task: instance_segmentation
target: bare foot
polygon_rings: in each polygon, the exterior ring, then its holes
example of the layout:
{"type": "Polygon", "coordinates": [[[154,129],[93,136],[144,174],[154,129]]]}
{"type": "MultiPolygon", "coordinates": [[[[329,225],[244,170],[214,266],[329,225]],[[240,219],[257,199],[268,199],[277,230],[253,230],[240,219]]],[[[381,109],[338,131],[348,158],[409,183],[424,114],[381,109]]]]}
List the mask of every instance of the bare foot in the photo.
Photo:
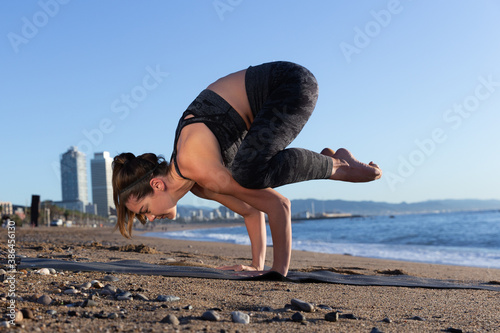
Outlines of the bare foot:
{"type": "Polygon", "coordinates": [[[332,157],[334,163],[331,178],[329,179],[350,182],[369,182],[378,179],[382,176],[382,172],[378,165],[372,162],[366,164],[359,161],[347,150],[342,148],[338,149],[336,152],[328,148],[324,148],[321,154],[332,157]]]}

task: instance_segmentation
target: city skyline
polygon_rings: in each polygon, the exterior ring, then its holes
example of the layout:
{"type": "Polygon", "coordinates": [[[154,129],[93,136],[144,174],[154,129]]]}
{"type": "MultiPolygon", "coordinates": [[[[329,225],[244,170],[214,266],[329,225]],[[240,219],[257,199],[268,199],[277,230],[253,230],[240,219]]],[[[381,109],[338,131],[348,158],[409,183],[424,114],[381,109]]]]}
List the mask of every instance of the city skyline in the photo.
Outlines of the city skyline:
{"type": "Polygon", "coordinates": [[[61,154],[60,160],[62,200],[58,201],[51,198],[40,198],[44,201],[48,200],[59,206],[69,210],[76,210],[82,212],[108,217],[114,207],[112,192],[112,159],[107,151],[94,153],[94,157],[89,161],[90,165],[90,172],[88,177],[87,161],[86,154],[80,152],[76,146],[71,146],[65,153],[61,154]],[[92,201],[89,200],[89,193],[92,193],[92,201]],[[91,186],[89,186],[88,179],[91,178],[91,186]]]}

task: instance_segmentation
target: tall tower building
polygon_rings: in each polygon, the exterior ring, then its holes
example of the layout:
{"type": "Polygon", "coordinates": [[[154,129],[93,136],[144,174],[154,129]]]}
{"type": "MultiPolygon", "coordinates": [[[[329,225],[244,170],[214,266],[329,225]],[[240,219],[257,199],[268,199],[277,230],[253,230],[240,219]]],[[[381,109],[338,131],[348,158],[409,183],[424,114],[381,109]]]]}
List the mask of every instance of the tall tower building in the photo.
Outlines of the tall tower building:
{"type": "Polygon", "coordinates": [[[72,145],[66,153],[62,154],[60,162],[61,162],[62,202],[81,202],[84,206],[88,204],[88,189],[87,180],[86,157],[84,153],[78,151],[76,147],[72,145]]]}
{"type": "Polygon", "coordinates": [[[94,157],[91,161],[92,194],[93,198],[93,203],[97,205],[97,213],[101,216],[108,217],[110,213],[110,207],[114,209],[112,183],[112,159],[107,151],[100,153],[95,153],[94,157]]]}

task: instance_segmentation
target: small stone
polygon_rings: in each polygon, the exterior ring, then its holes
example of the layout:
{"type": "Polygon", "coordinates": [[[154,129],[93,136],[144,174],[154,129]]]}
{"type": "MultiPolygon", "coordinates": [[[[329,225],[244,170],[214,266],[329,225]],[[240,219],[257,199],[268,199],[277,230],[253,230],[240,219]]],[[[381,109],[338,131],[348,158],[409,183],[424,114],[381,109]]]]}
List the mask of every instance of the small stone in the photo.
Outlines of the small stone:
{"type": "Polygon", "coordinates": [[[425,319],[419,316],[415,316],[411,318],[412,320],[421,321],[425,321],[425,319]]]}
{"type": "Polygon", "coordinates": [[[0,269],[0,275],[8,273],[4,270],[4,269],[0,269]]]}
{"type": "Polygon", "coordinates": [[[265,306],[261,308],[260,307],[260,311],[265,312],[273,312],[273,309],[271,307],[265,306]]]}
{"type": "Polygon", "coordinates": [[[378,329],[379,328],[373,327],[371,331],[369,332],[372,333],[384,333],[378,329]]]}
{"type": "Polygon", "coordinates": [[[25,319],[34,319],[34,315],[31,309],[24,308],[22,309],[21,310],[22,314],[25,319]]]}
{"type": "Polygon", "coordinates": [[[108,318],[108,316],[104,311],[103,309],[102,311],[101,311],[98,313],[94,314],[94,316],[95,318],[104,319],[108,318]]]}
{"type": "Polygon", "coordinates": [[[317,308],[328,311],[332,311],[333,310],[330,306],[321,304],[317,306],[317,308]]]}
{"type": "Polygon", "coordinates": [[[14,317],[14,322],[16,323],[20,323],[24,318],[23,313],[20,311],[16,311],[14,317]]]}
{"type": "Polygon", "coordinates": [[[74,317],[78,316],[78,313],[76,311],[72,310],[71,310],[67,312],[67,315],[70,317],[74,317]]]}
{"type": "Polygon", "coordinates": [[[133,296],[133,298],[137,300],[146,301],[150,300],[144,295],[139,293],[133,296]]]}
{"type": "Polygon", "coordinates": [[[132,294],[130,292],[126,291],[121,293],[120,293],[116,295],[116,299],[119,300],[132,300],[132,294]]]}
{"type": "Polygon", "coordinates": [[[56,274],[56,270],[53,268],[49,268],[50,275],[51,274],[56,274]]]}
{"type": "Polygon", "coordinates": [[[179,301],[180,299],[179,297],[171,295],[159,295],[156,300],[156,301],[163,302],[168,302],[179,301]]]}
{"type": "Polygon", "coordinates": [[[387,317],[382,320],[382,321],[386,323],[392,323],[392,320],[389,318],[387,317]]]}
{"type": "Polygon", "coordinates": [[[56,315],[57,313],[57,311],[55,310],[49,309],[51,310],[47,310],[46,313],[50,315],[56,315]]]}
{"type": "Polygon", "coordinates": [[[119,281],[119,278],[116,277],[112,275],[107,275],[102,279],[105,281],[115,282],[119,281]]]}
{"type": "Polygon", "coordinates": [[[92,286],[93,285],[89,282],[85,282],[87,283],[83,283],[79,288],[85,290],[90,289],[92,286]]]}
{"type": "Polygon", "coordinates": [[[220,319],[220,315],[216,312],[212,310],[211,310],[204,312],[201,317],[203,320],[212,321],[219,321],[220,319]]]}
{"type": "Polygon", "coordinates": [[[86,300],[82,303],[82,307],[94,307],[98,305],[94,300],[86,299],[88,300],[86,300]]]}
{"type": "Polygon", "coordinates": [[[339,313],[337,312],[330,312],[326,314],[325,315],[325,320],[331,322],[337,322],[339,319],[339,313]]]}
{"type": "Polygon", "coordinates": [[[343,317],[341,318],[356,320],[360,319],[353,314],[345,314],[341,316],[343,317]]]}
{"type": "Polygon", "coordinates": [[[37,270],[36,273],[42,275],[49,275],[51,274],[49,269],[47,268],[44,268],[37,270]]]}
{"type": "Polygon", "coordinates": [[[193,308],[193,306],[192,305],[188,305],[182,308],[185,310],[192,310],[193,308]]]}
{"type": "Polygon", "coordinates": [[[250,322],[250,317],[249,315],[239,311],[235,311],[231,312],[232,321],[236,323],[247,324],[251,323],[250,322]]]}
{"type": "Polygon", "coordinates": [[[99,295],[113,295],[115,294],[111,291],[107,289],[102,289],[98,291],[99,295]]]}
{"type": "Polygon", "coordinates": [[[0,327],[10,328],[10,324],[9,321],[4,321],[0,322],[0,327]]]}
{"type": "Polygon", "coordinates": [[[314,310],[314,305],[311,304],[301,300],[295,298],[291,300],[291,304],[296,307],[297,307],[301,310],[307,312],[313,312],[314,310]]]}
{"type": "Polygon", "coordinates": [[[463,330],[461,329],[457,329],[452,327],[448,327],[445,331],[445,332],[454,333],[463,333],[463,330]]]}
{"type": "Polygon", "coordinates": [[[293,320],[291,321],[298,322],[304,322],[306,319],[305,315],[301,314],[303,313],[297,312],[293,314],[291,318],[293,320]]]}
{"type": "Polygon", "coordinates": [[[117,313],[111,313],[106,317],[109,319],[117,319],[119,317],[117,313]]]}
{"type": "Polygon", "coordinates": [[[160,321],[160,323],[165,323],[175,325],[179,325],[179,320],[175,315],[171,314],[169,314],[160,321]]]}
{"type": "Polygon", "coordinates": [[[95,288],[103,288],[104,286],[101,282],[97,280],[94,280],[90,282],[91,286],[95,288]]]}
{"type": "Polygon", "coordinates": [[[108,284],[104,286],[104,289],[108,290],[114,294],[114,293],[118,292],[122,292],[123,291],[118,291],[116,287],[112,285],[108,284]]]}
{"type": "Polygon", "coordinates": [[[66,289],[64,292],[64,294],[79,294],[80,292],[79,290],[75,289],[66,289]]]}
{"type": "Polygon", "coordinates": [[[37,303],[45,305],[49,305],[52,301],[53,300],[49,297],[51,296],[45,295],[40,296],[37,300],[37,303]]]}

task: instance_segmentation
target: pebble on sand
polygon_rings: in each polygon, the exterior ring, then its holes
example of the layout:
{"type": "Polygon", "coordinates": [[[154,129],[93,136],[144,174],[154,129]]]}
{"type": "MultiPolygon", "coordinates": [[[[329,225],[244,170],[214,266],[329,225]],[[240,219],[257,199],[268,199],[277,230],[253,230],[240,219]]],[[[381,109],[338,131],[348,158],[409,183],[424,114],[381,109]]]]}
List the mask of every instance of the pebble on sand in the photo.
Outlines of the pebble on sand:
{"type": "Polygon", "coordinates": [[[220,316],[216,311],[210,310],[205,312],[204,312],[201,317],[203,320],[212,321],[218,321],[220,320],[220,316]]]}
{"type": "Polygon", "coordinates": [[[113,282],[119,281],[119,278],[116,277],[112,275],[106,275],[103,279],[103,280],[113,282]]]}
{"type": "Polygon", "coordinates": [[[64,292],[64,294],[76,294],[80,293],[80,291],[76,289],[66,289],[64,292]]]}
{"type": "Polygon", "coordinates": [[[326,314],[325,315],[325,320],[331,322],[337,322],[339,319],[339,313],[337,312],[330,312],[326,314]]]}
{"type": "Polygon", "coordinates": [[[32,310],[30,309],[25,308],[21,309],[22,314],[25,319],[34,319],[34,315],[32,310]]]}
{"type": "Polygon", "coordinates": [[[36,273],[42,275],[51,275],[50,270],[47,268],[42,268],[38,270],[37,269],[36,273]]]}
{"type": "Polygon", "coordinates": [[[95,288],[103,288],[104,286],[100,281],[94,280],[90,282],[91,286],[95,288]]]}
{"type": "Polygon", "coordinates": [[[384,333],[378,329],[379,328],[373,327],[371,331],[369,332],[372,333],[384,333]]]}
{"type": "Polygon", "coordinates": [[[41,296],[37,299],[37,303],[45,305],[49,305],[52,301],[51,297],[47,295],[43,295],[41,296]]]}
{"type": "Polygon", "coordinates": [[[14,322],[16,323],[20,323],[24,318],[23,313],[20,311],[16,311],[14,317],[14,322]]]}
{"type": "Polygon", "coordinates": [[[231,313],[232,321],[236,323],[249,324],[250,322],[250,317],[249,315],[239,311],[234,311],[232,312],[231,313]]]}
{"type": "Polygon", "coordinates": [[[117,300],[132,300],[132,295],[129,291],[125,291],[117,294],[115,296],[117,300]]]}
{"type": "Polygon", "coordinates": [[[307,302],[303,301],[295,298],[291,300],[291,304],[296,307],[297,307],[301,310],[307,312],[312,312],[315,310],[314,305],[311,304],[307,302]]]}
{"type": "Polygon", "coordinates": [[[305,315],[299,312],[297,312],[293,314],[291,318],[293,320],[291,321],[298,322],[302,322],[306,321],[306,319],[305,315]]]}
{"type": "Polygon", "coordinates": [[[156,301],[161,302],[168,302],[179,301],[180,299],[179,297],[171,295],[159,295],[156,300],[156,301]]]}
{"type": "Polygon", "coordinates": [[[173,314],[169,314],[160,321],[160,323],[166,323],[174,325],[179,325],[180,322],[178,318],[174,315],[173,314]]]}

